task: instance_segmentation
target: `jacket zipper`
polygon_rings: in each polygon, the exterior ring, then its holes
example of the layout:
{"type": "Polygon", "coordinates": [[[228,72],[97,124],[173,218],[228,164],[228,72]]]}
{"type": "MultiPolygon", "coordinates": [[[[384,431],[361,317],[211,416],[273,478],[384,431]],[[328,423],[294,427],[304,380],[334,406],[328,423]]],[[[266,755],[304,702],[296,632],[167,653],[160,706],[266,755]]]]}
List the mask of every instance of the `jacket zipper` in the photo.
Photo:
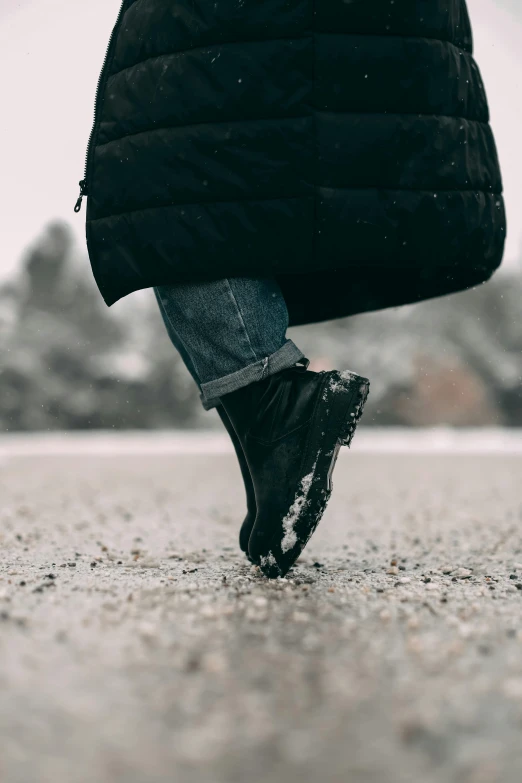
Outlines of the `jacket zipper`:
{"type": "Polygon", "coordinates": [[[121,3],[117,18],[108,42],[103,62],[96,88],[94,106],[94,114],[92,128],[88,140],[85,158],[85,165],[83,179],[79,181],[80,193],[74,208],[75,213],[78,213],[81,209],[83,197],[89,195],[88,190],[88,179],[92,146],[96,130],[98,117],[99,103],[101,94],[105,81],[105,72],[117,32],[122,19],[125,6],[128,4],[128,0],[121,0],[121,3]]]}

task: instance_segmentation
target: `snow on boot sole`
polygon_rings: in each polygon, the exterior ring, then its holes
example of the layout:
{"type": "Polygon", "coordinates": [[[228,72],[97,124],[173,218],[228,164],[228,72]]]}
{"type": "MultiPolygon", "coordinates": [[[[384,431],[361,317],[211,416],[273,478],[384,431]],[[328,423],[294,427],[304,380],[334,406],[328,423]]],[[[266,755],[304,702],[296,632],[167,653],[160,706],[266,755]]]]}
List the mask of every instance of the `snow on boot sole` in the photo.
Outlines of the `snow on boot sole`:
{"type": "Polygon", "coordinates": [[[350,446],[357,425],[361,417],[369,391],[369,380],[349,371],[331,371],[325,373],[318,397],[304,453],[301,473],[302,477],[293,502],[282,522],[282,533],[274,535],[268,548],[268,553],[260,558],[259,567],[268,578],[283,577],[296,561],[318,526],[332,492],[332,474],[341,446],[350,446]]]}

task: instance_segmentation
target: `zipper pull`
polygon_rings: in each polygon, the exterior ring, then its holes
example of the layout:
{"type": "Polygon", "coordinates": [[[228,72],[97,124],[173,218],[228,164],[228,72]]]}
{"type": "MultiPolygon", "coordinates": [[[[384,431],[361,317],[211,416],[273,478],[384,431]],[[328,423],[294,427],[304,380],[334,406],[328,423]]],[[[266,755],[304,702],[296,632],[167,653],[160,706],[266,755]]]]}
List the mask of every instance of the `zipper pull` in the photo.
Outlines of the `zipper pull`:
{"type": "Polygon", "coordinates": [[[88,194],[87,193],[86,180],[84,179],[79,182],[80,189],[80,193],[75,205],[74,210],[75,213],[79,213],[81,209],[83,196],[88,194]]]}

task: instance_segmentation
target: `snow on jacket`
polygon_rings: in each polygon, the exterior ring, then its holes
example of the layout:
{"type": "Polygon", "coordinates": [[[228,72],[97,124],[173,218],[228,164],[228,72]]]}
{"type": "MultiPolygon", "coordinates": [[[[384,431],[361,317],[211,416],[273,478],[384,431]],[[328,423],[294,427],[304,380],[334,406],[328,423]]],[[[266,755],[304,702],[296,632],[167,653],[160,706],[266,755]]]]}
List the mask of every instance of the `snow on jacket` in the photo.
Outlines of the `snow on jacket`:
{"type": "Polygon", "coordinates": [[[87,195],[87,243],[95,279],[108,306],[138,288],[231,276],[275,276],[284,291],[293,324],[316,321],[418,300],[467,288],[487,280],[502,260],[506,229],[501,177],[483,82],[474,58],[471,28],[465,0],[172,0],[123,0],[101,73],[82,193],[87,195]]]}

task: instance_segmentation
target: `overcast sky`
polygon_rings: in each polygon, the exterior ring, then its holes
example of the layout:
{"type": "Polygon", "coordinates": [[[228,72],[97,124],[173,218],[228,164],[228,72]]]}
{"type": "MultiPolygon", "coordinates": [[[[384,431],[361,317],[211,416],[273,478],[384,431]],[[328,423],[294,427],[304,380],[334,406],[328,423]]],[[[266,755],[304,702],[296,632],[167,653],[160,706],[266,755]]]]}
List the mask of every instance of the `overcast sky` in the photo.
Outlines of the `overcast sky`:
{"type": "MultiPolygon", "coordinates": [[[[0,277],[14,269],[24,248],[52,217],[66,218],[74,228],[80,244],[84,246],[85,201],[79,216],[72,211],[78,194],[78,182],[83,176],[85,148],[92,121],[94,93],[107,42],[120,5],[120,0],[90,0],[83,2],[56,0],[0,0],[0,87],[2,98],[2,110],[0,121],[0,277]]],[[[468,0],[475,41],[475,56],[485,82],[503,173],[508,214],[508,237],[505,261],[513,266],[522,255],[522,97],[522,0],[468,0]]]]}

